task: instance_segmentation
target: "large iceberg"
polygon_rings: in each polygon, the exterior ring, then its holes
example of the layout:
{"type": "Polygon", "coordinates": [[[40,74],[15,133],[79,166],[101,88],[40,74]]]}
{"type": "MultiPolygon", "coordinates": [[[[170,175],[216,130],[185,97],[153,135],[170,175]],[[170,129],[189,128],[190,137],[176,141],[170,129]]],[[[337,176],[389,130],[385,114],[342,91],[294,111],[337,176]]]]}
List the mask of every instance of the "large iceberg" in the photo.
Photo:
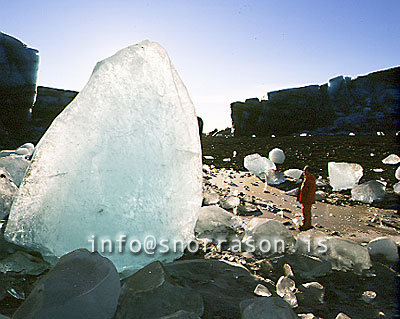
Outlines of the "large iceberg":
{"type": "Polygon", "coordinates": [[[330,185],[331,185],[334,191],[344,190],[347,189],[351,189],[356,186],[363,175],[363,169],[361,165],[356,163],[349,163],[343,162],[339,163],[335,162],[328,162],[328,172],[330,181],[330,185]]]}
{"type": "Polygon", "coordinates": [[[5,234],[8,240],[31,249],[39,250],[45,256],[61,256],[80,247],[98,251],[112,260],[120,272],[140,269],[154,260],[170,261],[182,255],[182,250],[193,237],[195,225],[202,200],[201,150],[196,114],[187,90],[172,64],[165,50],[157,43],[145,41],[124,49],[97,64],[88,83],[77,97],[54,121],[37,146],[32,162],[13,204],[5,234]]]}

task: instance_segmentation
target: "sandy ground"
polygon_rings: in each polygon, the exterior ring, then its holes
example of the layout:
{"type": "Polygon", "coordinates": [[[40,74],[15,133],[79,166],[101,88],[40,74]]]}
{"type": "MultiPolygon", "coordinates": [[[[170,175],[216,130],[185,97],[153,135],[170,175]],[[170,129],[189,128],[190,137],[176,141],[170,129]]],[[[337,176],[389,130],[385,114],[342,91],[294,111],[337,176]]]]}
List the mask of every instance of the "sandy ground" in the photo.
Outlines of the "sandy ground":
{"type": "MultiPolygon", "coordinates": [[[[312,215],[312,222],[316,229],[323,231],[331,235],[344,237],[360,243],[367,242],[374,238],[384,236],[390,237],[400,246],[400,234],[397,226],[400,222],[400,216],[394,210],[363,206],[342,206],[332,205],[320,202],[316,202],[313,206],[312,215]]],[[[271,212],[269,208],[262,205],[257,206],[262,213],[261,217],[275,219],[285,223],[293,233],[299,233],[293,219],[301,220],[301,204],[298,203],[295,197],[287,195],[281,190],[270,186],[265,187],[265,183],[261,181],[253,175],[246,173],[233,172],[229,170],[221,169],[209,180],[212,186],[218,188],[220,192],[238,192],[243,196],[254,196],[264,202],[272,204],[281,210],[277,213],[271,212]]],[[[242,217],[247,220],[253,217],[242,217]]]]}

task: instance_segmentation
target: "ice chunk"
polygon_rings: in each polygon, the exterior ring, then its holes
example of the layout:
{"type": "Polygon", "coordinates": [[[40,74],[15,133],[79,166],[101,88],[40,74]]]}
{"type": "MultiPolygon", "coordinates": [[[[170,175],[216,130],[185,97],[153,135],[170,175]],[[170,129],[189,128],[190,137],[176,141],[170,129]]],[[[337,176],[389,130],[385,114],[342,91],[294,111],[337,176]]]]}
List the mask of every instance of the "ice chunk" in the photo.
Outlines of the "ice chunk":
{"type": "Polygon", "coordinates": [[[256,295],[264,297],[268,297],[272,296],[272,294],[268,289],[268,288],[261,284],[258,284],[255,289],[254,292],[256,295]]]}
{"type": "Polygon", "coordinates": [[[394,192],[397,194],[400,194],[400,182],[399,182],[393,185],[394,192]]]}
{"type": "Polygon", "coordinates": [[[295,284],[295,282],[291,279],[287,277],[283,276],[281,276],[278,281],[276,285],[276,290],[277,294],[281,297],[293,308],[297,307],[298,306],[297,299],[294,293],[295,289],[296,289],[295,284]]]}
{"type": "Polygon", "coordinates": [[[49,273],[39,281],[27,299],[16,312],[13,317],[15,319],[38,318],[44,319],[63,318],[88,318],[109,319],[113,317],[117,307],[120,290],[120,281],[119,276],[113,264],[106,258],[100,256],[97,252],[91,253],[86,250],[77,250],[67,255],[63,256],[49,273]]]}
{"type": "Polygon", "coordinates": [[[17,187],[12,180],[12,178],[8,172],[3,168],[0,168],[0,220],[4,219],[9,213],[13,200],[18,188],[17,187]]]}
{"type": "Polygon", "coordinates": [[[372,257],[380,255],[384,256],[388,261],[393,262],[397,262],[399,261],[399,257],[398,250],[396,243],[390,238],[386,237],[380,237],[374,239],[369,242],[367,247],[369,252],[369,253],[372,257]]]}
{"type": "Polygon", "coordinates": [[[278,297],[263,297],[265,298],[251,299],[245,300],[240,303],[241,319],[262,319],[266,318],[283,319],[297,319],[297,316],[290,307],[287,302],[278,297]]]}
{"type": "Polygon", "coordinates": [[[154,260],[173,260],[183,254],[181,249],[173,251],[176,241],[182,241],[184,247],[191,240],[202,200],[202,176],[201,151],[197,117],[188,93],[164,49],[157,43],[146,41],[119,51],[113,56],[97,64],[88,83],[80,93],[54,121],[37,146],[31,166],[13,204],[5,235],[8,240],[48,255],[60,256],[76,248],[98,249],[112,260],[119,271],[139,269],[154,260]],[[168,241],[169,254],[162,254],[163,247],[158,244],[154,254],[132,254],[129,244],[133,241],[143,244],[147,236],[154,236],[157,242],[168,241]],[[115,240],[125,238],[127,244],[117,244],[115,240]],[[102,245],[105,241],[112,244],[102,245]],[[118,252],[121,245],[122,253],[118,252]]]}
{"type": "Polygon", "coordinates": [[[6,157],[0,158],[0,168],[4,168],[8,171],[12,178],[15,184],[19,187],[24,177],[28,167],[30,163],[29,161],[25,159],[25,156],[13,155],[11,155],[6,157]]]}
{"type": "Polygon", "coordinates": [[[390,164],[395,165],[399,163],[400,163],[400,158],[399,156],[395,154],[392,154],[388,156],[382,160],[382,163],[386,164],[390,164]]]}
{"type": "Polygon", "coordinates": [[[296,248],[296,253],[300,253],[318,257],[326,260],[330,262],[333,270],[348,271],[353,271],[357,273],[362,273],[369,270],[372,266],[370,257],[367,248],[349,240],[327,236],[319,231],[312,230],[301,234],[297,237],[296,248]]]}
{"type": "Polygon", "coordinates": [[[396,170],[395,175],[396,179],[400,180],[400,165],[396,170]]]}
{"type": "Polygon", "coordinates": [[[261,175],[266,173],[267,170],[271,169],[275,170],[276,168],[275,164],[267,158],[263,157],[257,153],[249,155],[247,155],[244,159],[244,167],[257,176],[261,176],[261,175]]]}
{"type": "Polygon", "coordinates": [[[283,173],[282,172],[270,169],[266,173],[266,184],[271,185],[278,185],[284,183],[286,180],[283,173]]]}
{"type": "Polygon", "coordinates": [[[207,155],[203,156],[204,158],[204,159],[208,160],[212,160],[215,158],[212,156],[207,155]]]}
{"type": "Polygon", "coordinates": [[[361,297],[361,298],[364,302],[369,303],[373,302],[377,295],[376,292],[372,291],[364,291],[361,297]]]}
{"type": "Polygon", "coordinates": [[[273,162],[277,164],[281,164],[285,161],[285,157],[286,158],[284,153],[283,150],[282,150],[278,148],[275,148],[269,152],[269,159],[273,162]]]}
{"type": "Polygon", "coordinates": [[[284,171],[284,175],[291,178],[295,179],[297,182],[300,179],[303,173],[303,171],[299,169],[289,169],[284,171]]]}
{"type": "Polygon", "coordinates": [[[224,233],[228,230],[233,228],[232,222],[235,215],[227,211],[220,207],[216,206],[205,206],[200,209],[199,215],[195,229],[196,233],[202,234],[203,233],[216,233],[220,232],[224,233]]]}
{"type": "Polygon", "coordinates": [[[383,200],[386,194],[386,187],[381,182],[374,180],[372,180],[365,183],[355,186],[352,190],[351,189],[352,199],[363,202],[364,203],[368,203],[370,204],[375,201],[379,201],[383,200]]]}
{"type": "Polygon", "coordinates": [[[204,193],[203,194],[203,204],[204,206],[215,205],[219,203],[220,198],[218,194],[214,192],[206,192],[204,193]]]}
{"type": "Polygon", "coordinates": [[[284,225],[278,221],[264,218],[256,217],[249,222],[243,242],[248,246],[248,249],[253,250],[252,248],[255,248],[255,252],[262,255],[267,255],[277,253],[289,253],[294,249],[295,241],[294,237],[284,225]]]}
{"type": "Polygon", "coordinates": [[[234,196],[230,196],[226,198],[221,200],[220,202],[220,206],[224,209],[232,209],[238,207],[240,203],[240,199],[238,197],[234,196]]]}
{"type": "Polygon", "coordinates": [[[356,163],[347,163],[343,162],[339,163],[335,162],[328,162],[328,169],[330,184],[335,192],[336,191],[347,189],[351,189],[356,186],[359,181],[363,175],[363,169],[361,165],[356,163]]]}

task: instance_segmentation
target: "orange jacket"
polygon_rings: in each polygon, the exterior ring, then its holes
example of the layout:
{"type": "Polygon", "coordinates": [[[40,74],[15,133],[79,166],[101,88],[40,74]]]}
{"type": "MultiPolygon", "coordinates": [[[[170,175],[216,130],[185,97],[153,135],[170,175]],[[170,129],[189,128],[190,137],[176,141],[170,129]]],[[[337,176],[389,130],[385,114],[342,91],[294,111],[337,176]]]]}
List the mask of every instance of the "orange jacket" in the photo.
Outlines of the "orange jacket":
{"type": "Polygon", "coordinates": [[[312,174],[308,174],[305,178],[300,190],[299,201],[301,203],[309,203],[307,204],[315,203],[316,182],[316,176],[312,174]]]}

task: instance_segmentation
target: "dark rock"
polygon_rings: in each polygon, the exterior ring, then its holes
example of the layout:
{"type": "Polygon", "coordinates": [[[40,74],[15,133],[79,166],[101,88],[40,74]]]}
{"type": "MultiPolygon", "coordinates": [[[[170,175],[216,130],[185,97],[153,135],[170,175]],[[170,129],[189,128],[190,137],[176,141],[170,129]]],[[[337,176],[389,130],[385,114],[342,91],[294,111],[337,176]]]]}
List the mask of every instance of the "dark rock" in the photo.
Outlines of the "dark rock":
{"type": "Polygon", "coordinates": [[[185,288],[178,285],[169,274],[165,267],[160,262],[155,261],[129,277],[123,285],[118,308],[115,319],[125,319],[138,318],[149,319],[162,317],[171,318],[180,318],[176,313],[181,310],[189,313],[193,313],[199,316],[203,315],[204,307],[201,296],[196,292],[189,288],[185,288]]]}
{"type": "Polygon", "coordinates": [[[197,292],[203,297],[205,308],[203,318],[240,318],[240,310],[239,306],[241,301],[254,297],[254,290],[258,284],[262,284],[267,287],[271,292],[275,290],[272,285],[254,278],[248,270],[241,266],[227,263],[227,262],[215,260],[203,260],[190,260],[173,262],[165,265],[165,267],[175,281],[182,286],[190,288],[197,292]]]}
{"type": "Polygon", "coordinates": [[[106,258],[102,257],[96,252],[92,253],[82,249],[63,256],[49,273],[39,281],[27,299],[16,312],[13,317],[15,319],[26,319],[33,318],[42,319],[83,318],[111,319],[115,312],[120,292],[120,285],[119,276],[112,262],[106,258]]]}
{"type": "Polygon", "coordinates": [[[279,297],[263,297],[261,298],[255,298],[242,301],[240,305],[242,315],[241,319],[256,319],[260,318],[265,319],[294,319],[298,318],[297,316],[290,307],[288,303],[279,297]]]}

